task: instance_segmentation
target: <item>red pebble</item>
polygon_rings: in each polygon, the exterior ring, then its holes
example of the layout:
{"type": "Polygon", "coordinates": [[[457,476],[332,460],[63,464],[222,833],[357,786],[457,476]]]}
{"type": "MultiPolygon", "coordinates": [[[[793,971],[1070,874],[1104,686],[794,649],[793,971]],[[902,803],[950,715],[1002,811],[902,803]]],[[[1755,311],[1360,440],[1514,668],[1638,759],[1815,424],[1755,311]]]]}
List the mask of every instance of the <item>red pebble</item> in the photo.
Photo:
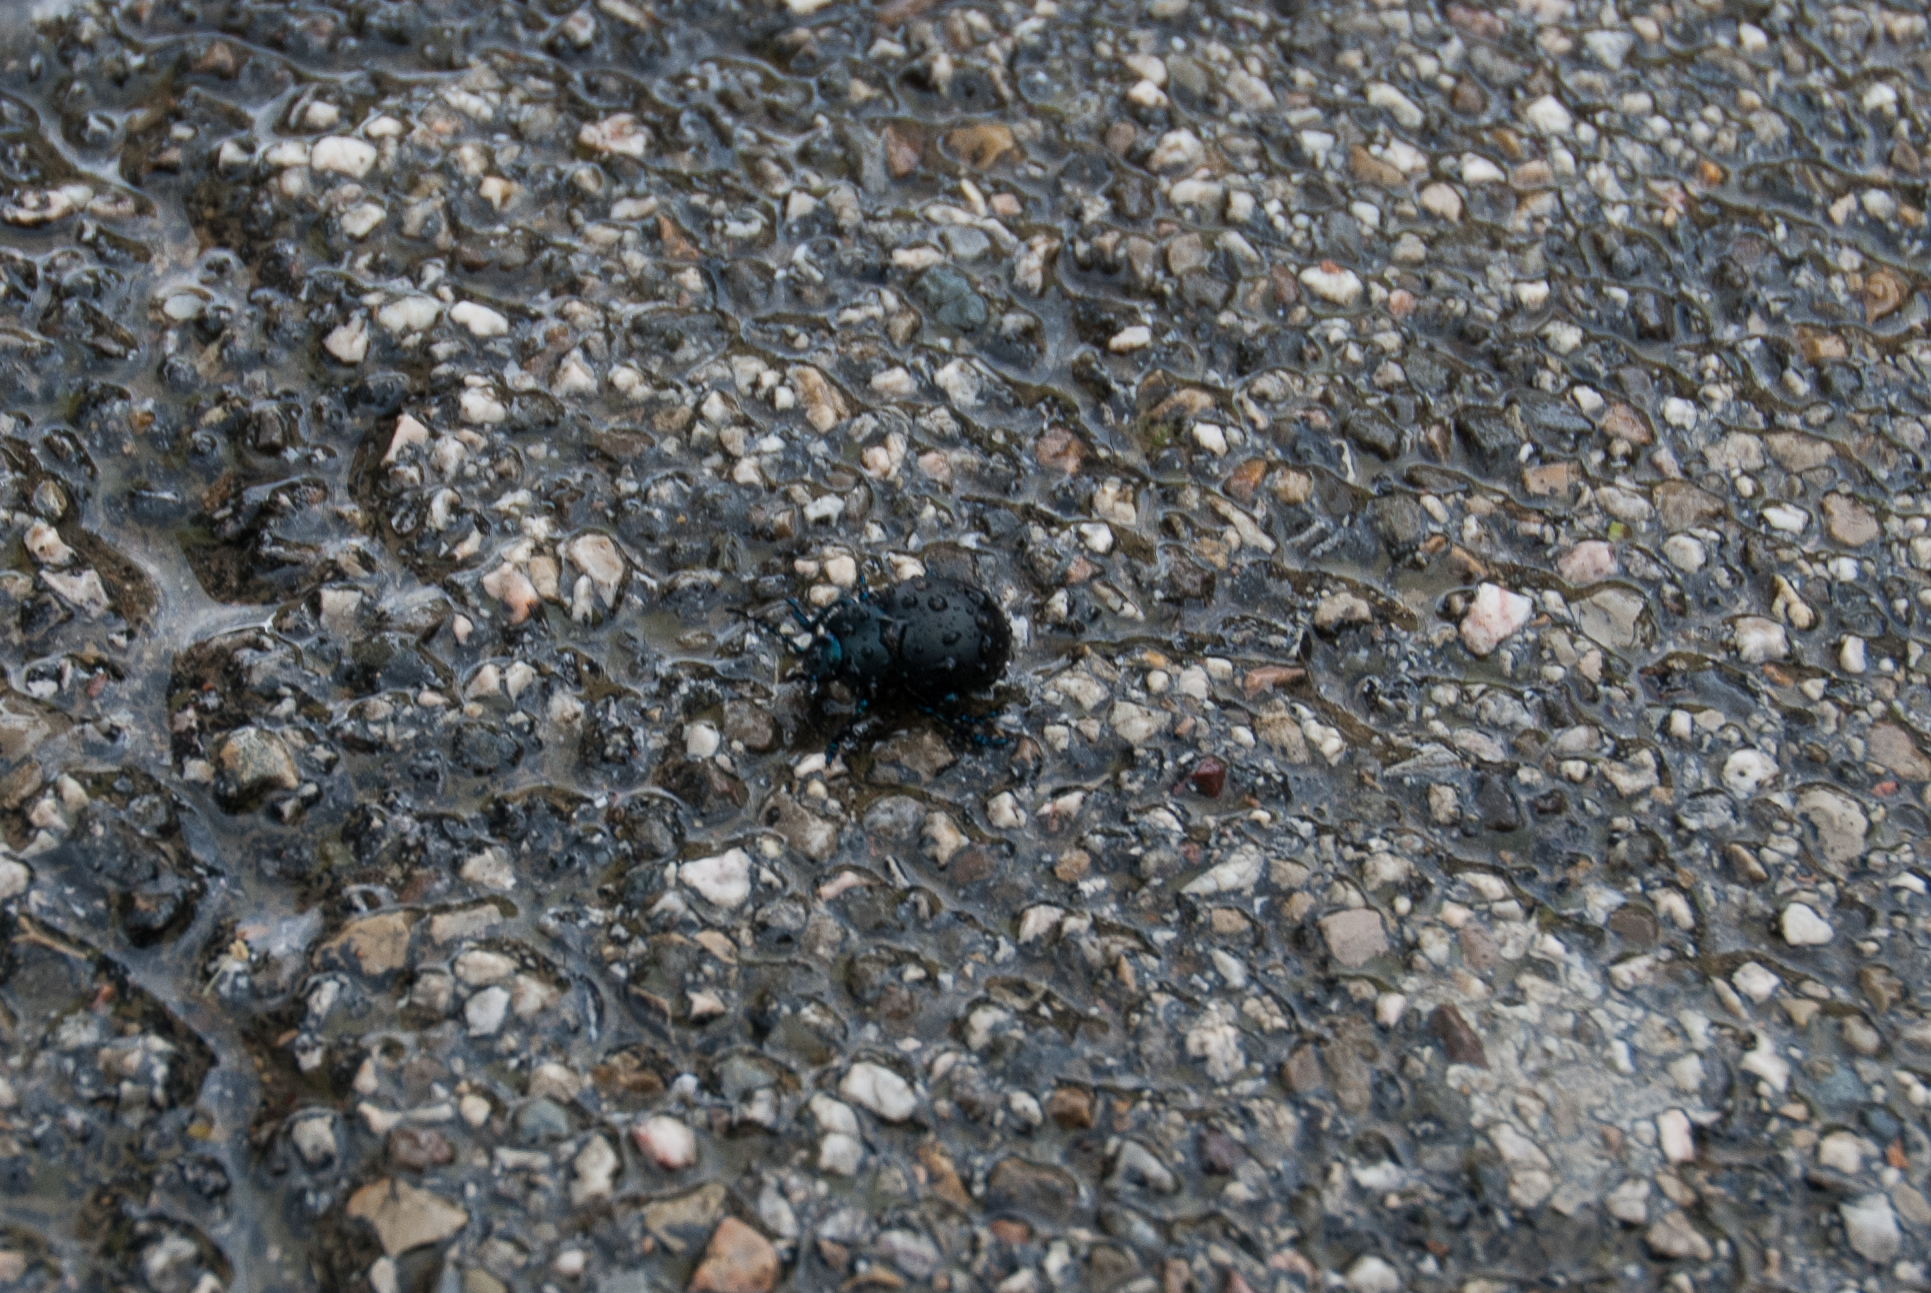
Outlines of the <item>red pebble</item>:
{"type": "Polygon", "coordinates": [[[1228,769],[1223,761],[1213,756],[1204,756],[1186,778],[1184,783],[1203,797],[1218,798],[1224,789],[1228,769]]]}

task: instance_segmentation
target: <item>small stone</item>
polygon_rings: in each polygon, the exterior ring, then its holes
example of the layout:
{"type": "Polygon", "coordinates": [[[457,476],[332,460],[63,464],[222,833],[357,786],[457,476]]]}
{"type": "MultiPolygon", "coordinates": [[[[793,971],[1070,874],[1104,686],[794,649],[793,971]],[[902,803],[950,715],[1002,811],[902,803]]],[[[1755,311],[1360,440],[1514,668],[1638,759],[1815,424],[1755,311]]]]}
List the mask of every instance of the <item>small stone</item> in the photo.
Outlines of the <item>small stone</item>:
{"type": "Polygon", "coordinates": [[[1466,648],[1475,656],[1488,656],[1526,624],[1533,613],[1533,603],[1529,598],[1491,583],[1483,583],[1478,587],[1475,599],[1460,625],[1460,634],[1466,648]]]}
{"type": "Polygon", "coordinates": [[[1753,1002],[1762,1003],[1775,994],[1781,985],[1781,978],[1755,961],[1747,962],[1731,974],[1731,982],[1738,992],[1753,1002]]]}
{"type": "Polygon", "coordinates": [[[315,141],[310,149],[309,164],[314,170],[338,173],[354,178],[363,178],[374,165],[378,157],[378,149],[365,141],[343,136],[330,136],[315,141]]]}
{"type": "Polygon", "coordinates": [[[361,974],[373,977],[397,970],[406,964],[412,919],[409,913],[391,910],[363,917],[348,924],[324,949],[340,951],[350,956],[361,974]]]}
{"type": "Polygon", "coordinates": [[[44,521],[36,521],[28,527],[24,537],[24,543],[29,553],[38,564],[50,566],[64,566],[75,557],[73,549],[62,540],[57,530],[44,521]]]}
{"type": "Polygon", "coordinates": [[[508,955],[485,949],[472,949],[458,956],[453,967],[456,978],[466,986],[480,988],[502,983],[510,979],[517,971],[517,962],[508,955]]]}
{"type": "Polygon", "coordinates": [[[1115,354],[1129,353],[1146,347],[1151,344],[1152,336],[1151,329],[1143,325],[1133,325],[1122,329],[1111,337],[1108,342],[1108,349],[1115,354]]]}
{"type": "Polygon", "coordinates": [[[1081,1130],[1092,1127],[1095,1122],[1095,1103],[1092,1091],[1082,1086],[1063,1085],[1056,1088],[1046,1103],[1045,1112],[1057,1126],[1071,1130],[1081,1130]]]}
{"type": "Polygon", "coordinates": [[[1363,293],[1363,283],[1357,274],[1331,261],[1326,261],[1301,271],[1300,281],[1312,293],[1321,299],[1345,308],[1355,303],[1363,293]]]}
{"type": "Polygon", "coordinates": [[[1707,559],[1707,549],[1701,541],[1689,535],[1678,533],[1666,539],[1662,547],[1663,555],[1676,568],[1687,573],[1694,573],[1702,568],[1707,559]]]}
{"type": "Polygon", "coordinates": [[[312,1168],[322,1167],[334,1161],[338,1151],[334,1118],[329,1113],[301,1116],[290,1124],[289,1139],[305,1162],[312,1168]]]}
{"type": "Polygon", "coordinates": [[[1421,109],[1397,88],[1384,82],[1371,82],[1366,88],[1366,100],[1370,106],[1386,110],[1397,125],[1408,130],[1418,129],[1426,120],[1421,109]]]}
{"type": "Polygon", "coordinates": [[[1648,1219],[1648,1199],[1652,1188],[1649,1182],[1640,1178],[1631,1178],[1621,1183],[1604,1198],[1604,1207],[1613,1218],[1627,1225],[1635,1226],[1644,1224],[1648,1219]]]}
{"type": "Polygon", "coordinates": [[[1822,502],[1826,531],[1834,541],[1848,547],[1861,547],[1877,539],[1881,532],[1881,527],[1876,517],[1864,503],[1848,494],[1832,493],[1824,496],[1822,502]]]}
{"type": "Polygon", "coordinates": [[[587,123],[580,128],[576,139],[580,145],[600,154],[625,156],[640,160],[648,152],[651,142],[651,132],[630,113],[618,113],[594,123],[587,123]]]}
{"type": "Polygon", "coordinates": [[[1363,1254],[1349,1267],[1342,1281],[1350,1293],[1396,1293],[1403,1286],[1399,1272],[1383,1258],[1372,1254],[1363,1254]]]}
{"type": "Polygon", "coordinates": [[[507,1017],[510,1004],[510,992],[503,987],[495,986],[473,993],[465,1003],[464,1013],[469,1035],[475,1037],[493,1036],[500,1031],[507,1017]]]}
{"type": "Polygon", "coordinates": [[[393,333],[406,335],[426,331],[441,317],[442,304],[430,296],[410,294],[385,304],[377,311],[376,320],[382,327],[393,333]]]}
{"type": "Polygon", "coordinates": [[[1108,716],[1109,722],[1116,733],[1130,744],[1137,747],[1144,745],[1155,736],[1166,730],[1172,720],[1172,714],[1164,710],[1153,709],[1126,701],[1119,701],[1112,706],[1108,716]]]}
{"type": "Polygon", "coordinates": [[[670,1171],[682,1170],[695,1164],[698,1156],[697,1140],[694,1133],[684,1122],[676,1118],[662,1115],[649,1118],[632,1128],[632,1138],[640,1152],[662,1169],[670,1171]]]}
{"type": "Polygon", "coordinates": [[[893,179],[903,179],[919,167],[923,143],[916,130],[910,127],[894,125],[885,130],[883,136],[884,153],[888,172],[893,179]]]}
{"type": "Polygon", "coordinates": [[[1863,1168],[1863,1143],[1860,1137],[1844,1130],[1826,1134],[1817,1144],[1817,1159],[1820,1165],[1845,1175],[1854,1175],[1863,1168]]]}
{"type": "Polygon", "coordinates": [[[944,1264],[944,1255],[930,1239],[913,1231],[902,1229],[890,1229],[880,1234],[874,1243],[874,1251],[913,1279],[926,1280],[936,1273],[944,1264]]]}
{"type": "Polygon", "coordinates": [[[1725,761],[1721,775],[1725,787],[1741,798],[1751,798],[1780,775],[1779,765],[1774,758],[1760,750],[1746,748],[1732,752],[1725,761]]]}
{"type": "Polygon", "coordinates": [[[1445,182],[1437,182],[1425,185],[1417,196],[1422,208],[1448,223],[1457,223],[1461,218],[1464,206],[1462,197],[1455,188],[1445,182]]]}
{"type": "Polygon", "coordinates": [[[953,129],[946,137],[946,143],[967,164],[980,171],[989,170],[1007,155],[1021,156],[1017,140],[1012,128],[999,122],[982,122],[953,129]]]}
{"type": "Polygon", "coordinates": [[[1588,540],[1579,543],[1557,558],[1557,570],[1570,584],[1588,584],[1597,582],[1615,573],[1618,566],[1615,550],[1611,544],[1600,540],[1588,540]]]}
{"type": "Polygon", "coordinates": [[[1524,120],[1535,130],[1545,135],[1564,135],[1569,133],[1573,125],[1573,119],[1567,108],[1551,94],[1531,102],[1523,111],[1524,120]]]}
{"type": "Polygon", "coordinates": [[[331,357],[346,365],[358,365],[366,357],[369,344],[367,318],[359,313],[335,328],[323,339],[323,347],[331,357]]]}
{"type": "Polygon", "coordinates": [[[1692,1126],[1686,1114],[1681,1109],[1672,1109],[1658,1116],[1656,1122],[1659,1146],[1668,1162],[1678,1164],[1693,1162],[1697,1157],[1692,1126]]]}
{"type": "Polygon", "coordinates": [[[925,271],[916,282],[915,290],[939,324],[960,332],[972,333],[986,324],[991,314],[986,299],[978,294],[965,274],[953,266],[940,264],[925,271]]]}
{"type": "Polygon", "coordinates": [[[1803,791],[1796,800],[1796,815],[1814,830],[1814,853],[1827,870],[1838,871],[1863,855],[1870,825],[1869,817],[1858,802],[1843,791],[1831,786],[1812,786],[1803,791]]]}
{"type": "Polygon", "coordinates": [[[677,869],[677,877],[680,882],[694,889],[710,904],[727,910],[734,909],[749,899],[751,889],[751,858],[744,849],[734,848],[720,855],[681,864],[677,869]]]}
{"type": "Polygon", "coordinates": [[[1784,627],[1774,620],[1756,616],[1745,616],[1738,619],[1733,626],[1734,643],[1739,658],[1743,663],[1755,664],[1787,659],[1789,652],[1789,643],[1784,627]]]}
{"type": "Polygon", "coordinates": [[[300,772],[283,739],[276,733],[248,725],[230,732],[217,749],[216,762],[230,799],[241,800],[272,790],[294,790],[301,784],[300,772]]]}
{"type": "Polygon", "coordinates": [[[1313,618],[1316,630],[1327,632],[1346,626],[1373,623],[1372,606],[1364,599],[1353,592],[1339,591],[1326,595],[1317,606],[1313,618]]]}
{"type": "Polygon", "coordinates": [[[387,1177],[359,1188],[350,1198],[344,1211],[351,1219],[368,1221],[375,1229],[384,1252],[391,1257],[450,1238],[468,1224],[468,1212],[429,1191],[387,1177]]]}
{"type": "Polygon", "coordinates": [[[1332,913],[1319,922],[1331,955],[1342,966],[1352,968],[1360,966],[1387,952],[1388,943],[1381,915],[1368,907],[1332,913]]]}
{"type": "Polygon", "coordinates": [[[1904,1222],[1916,1231],[1931,1230],[1931,1199],[1927,1199],[1924,1193],[1908,1183],[1901,1181],[1891,1188],[1890,1196],[1895,1210],[1904,1222]]]}
{"type": "Polygon", "coordinates": [[[1245,1069],[1247,1063],[1240,1028],[1234,1021],[1231,1008],[1218,1007],[1208,1011],[1186,1035],[1185,1050],[1189,1057],[1202,1060],[1209,1078],[1217,1083],[1227,1081],[1245,1069]]]}
{"type": "Polygon", "coordinates": [[[1610,587],[1598,592],[1574,606],[1578,626],[1587,637],[1602,646],[1615,650],[1625,650],[1635,646],[1639,639],[1639,624],[1646,602],[1642,595],[1626,588],[1610,587]]]}
{"type": "Polygon", "coordinates": [[[386,210],[381,204],[371,202],[359,204],[341,215],[340,224],[343,233],[353,240],[362,240],[386,219],[386,210]]]}
{"type": "Polygon", "coordinates": [[[449,1164],[454,1158],[454,1150],[446,1138],[434,1129],[402,1126],[391,1129],[385,1143],[389,1159],[396,1166],[408,1171],[423,1172],[449,1164]]]}
{"type": "Polygon", "coordinates": [[[716,1227],[688,1287],[691,1293],[767,1293],[776,1286],[781,1270],[780,1258],[774,1246],[753,1227],[728,1215],[716,1227]]]}
{"type": "Polygon", "coordinates": [[[1920,750],[1913,735],[1898,723],[1882,722],[1873,725],[1867,737],[1867,754],[1869,759],[1906,781],[1931,780],[1931,761],[1920,750]]]}
{"type": "Polygon", "coordinates": [[[605,534],[582,534],[564,547],[564,555],[574,567],[588,577],[606,609],[614,607],[626,573],[625,562],[614,541],[605,534]]]}
{"type": "Polygon", "coordinates": [[[1829,944],[1834,936],[1834,929],[1813,908],[1803,903],[1792,903],[1783,910],[1780,917],[1780,930],[1786,942],[1794,946],[1821,946],[1829,944]]]}
{"type": "Polygon", "coordinates": [[[1235,850],[1230,858],[1211,867],[1182,888],[1182,893],[1192,896],[1205,896],[1218,893],[1249,892],[1256,885],[1264,872],[1266,861],[1260,850],[1250,845],[1235,850]]]}
{"type": "Polygon", "coordinates": [[[1127,1139],[1120,1142],[1108,1184],[1114,1187],[1139,1187],[1154,1193],[1169,1194],[1177,1191],[1179,1183],[1172,1171],[1148,1148],[1136,1140],[1127,1139]]]}
{"type": "Polygon", "coordinates": [[[1890,1201],[1884,1194],[1873,1193],[1839,1204],[1839,1212],[1845,1226],[1847,1242],[1858,1255],[1871,1262],[1887,1262],[1897,1255],[1901,1246],[1901,1233],[1890,1201]]]}
{"type": "Polygon", "coordinates": [[[10,900],[26,892],[31,882],[32,874],[26,865],[12,858],[0,858],[0,902],[10,900]]]}
{"type": "Polygon", "coordinates": [[[573,1176],[570,1188],[570,1199],[573,1206],[582,1207],[608,1199],[614,1194],[615,1179],[622,1169],[622,1160],[603,1136],[592,1136],[578,1153],[572,1163],[573,1176]]]}
{"type": "Polygon", "coordinates": [[[1205,149],[1199,138],[1191,130],[1179,129],[1165,133],[1158,141],[1146,160],[1148,169],[1158,172],[1191,172],[1205,161],[1205,149]]]}
{"type": "Polygon", "coordinates": [[[1846,672],[1855,675],[1863,675],[1868,669],[1867,644],[1863,638],[1856,635],[1846,635],[1840,644],[1838,655],[1840,667],[1846,672]]]}
{"type": "Polygon", "coordinates": [[[534,1098],[543,1097],[565,1102],[574,1100],[583,1088],[583,1080],[574,1070],[563,1064],[552,1061],[538,1065],[532,1073],[528,1085],[527,1094],[534,1098]]]}
{"type": "Polygon", "coordinates": [[[1674,1259],[1688,1258],[1698,1261],[1710,1261],[1715,1255],[1713,1246],[1693,1225],[1682,1211],[1673,1210],[1667,1213],[1645,1232],[1645,1242],[1658,1257],[1674,1259]]]}
{"type": "Polygon", "coordinates": [[[1483,1068],[1488,1067],[1485,1049],[1479,1036],[1453,1004],[1443,1002],[1431,1013],[1428,1023],[1429,1031],[1442,1042],[1445,1056],[1450,1063],[1465,1064],[1483,1068]]]}
{"type": "Polygon", "coordinates": [[[486,594],[501,601],[510,612],[510,624],[522,624],[540,603],[539,593],[528,574],[508,562],[504,562],[482,578],[481,587],[486,594]]]}
{"type": "Polygon", "coordinates": [[[463,326],[478,339],[505,335],[509,330],[509,319],[499,311],[472,301],[461,301],[450,308],[449,314],[452,321],[463,326]]]}
{"type": "Polygon", "coordinates": [[[696,760],[710,759],[717,753],[722,743],[722,736],[715,724],[708,722],[697,722],[685,725],[684,734],[685,755],[687,759],[696,760]]]}
{"type": "Polygon", "coordinates": [[[1214,756],[1208,755],[1202,757],[1184,779],[1185,785],[1205,798],[1214,799],[1219,797],[1225,786],[1228,770],[1226,762],[1214,756]]]}
{"type": "Polygon", "coordinates": [[[869,1061],[861,1061],[853,1064],[840,1084],[840,1094],[888,1122],[902,1122],[910,1118],[918,1108],[918,1097],[910,1085],[894,1071],[869,1061]]]}

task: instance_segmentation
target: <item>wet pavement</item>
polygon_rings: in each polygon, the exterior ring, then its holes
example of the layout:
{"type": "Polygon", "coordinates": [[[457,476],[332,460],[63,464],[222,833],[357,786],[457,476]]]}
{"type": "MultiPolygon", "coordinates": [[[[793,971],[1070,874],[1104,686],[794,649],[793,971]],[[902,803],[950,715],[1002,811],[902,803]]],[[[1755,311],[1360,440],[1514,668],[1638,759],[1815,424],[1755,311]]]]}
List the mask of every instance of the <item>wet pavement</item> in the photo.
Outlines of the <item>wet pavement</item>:
{"type": "Polygon", "coordinates": [[[1918,1288],[1931,1286],[1931,1015],[1925,1006],[1931,710],[1924,147],[1931,41],[1924,16],[1870,5],[1140,1],[326,3],[45,2],[0,14],[0,663],[0,1288],[469,1292],[930,1288],[951,1293],[1918,1288]],[[996,688],[933,713],[814,683],[788,600],[811,609],[929,575],[984,588],[1012,624],[1013,661],[996,688]]]}

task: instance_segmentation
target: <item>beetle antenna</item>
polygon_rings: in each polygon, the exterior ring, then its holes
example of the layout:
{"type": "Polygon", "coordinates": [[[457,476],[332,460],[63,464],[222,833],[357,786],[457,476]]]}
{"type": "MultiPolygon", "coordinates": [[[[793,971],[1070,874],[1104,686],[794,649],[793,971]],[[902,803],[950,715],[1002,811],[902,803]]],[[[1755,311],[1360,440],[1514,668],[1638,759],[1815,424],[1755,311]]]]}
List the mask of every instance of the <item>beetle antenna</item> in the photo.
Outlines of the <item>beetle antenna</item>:
{"type": "Polygon", "coordinates": [[[809,633],[816,633],[822,620],[822,615],[815,617],[809,616],[795,598],[788,598],[787,602],[793,616],[802,628],[809,633]]]}

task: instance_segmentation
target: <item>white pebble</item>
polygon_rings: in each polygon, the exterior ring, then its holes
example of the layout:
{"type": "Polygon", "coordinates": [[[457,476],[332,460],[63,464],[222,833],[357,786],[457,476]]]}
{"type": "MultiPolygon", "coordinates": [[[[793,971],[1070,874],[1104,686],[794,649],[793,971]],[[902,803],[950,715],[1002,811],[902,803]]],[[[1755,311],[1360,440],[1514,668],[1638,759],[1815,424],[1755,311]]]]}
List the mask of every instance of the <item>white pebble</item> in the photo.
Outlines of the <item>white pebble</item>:
{"type": "Polygon", "coordinates": [[[1779,768],[1776,760],[1764,752],[1754,749],[1740,749],[1730,754],[1723,765],[1722,778],[1727,789],[1741,797],[1750,797],[1778,776],[1779,768]]]}
{"type": "Polygon", "coordinates": [[[640,1152],[659,1167],[672,1172],[694,1165],[698,1158],[696,1137],[692,1130],[679,1119],[662,1115],[649,1118],[632,1129],[632,1137],[640,1152]]]}
{"type": "Polygon", "coordinates": [[[361,179],[373,167],[378,155],[376,148],[365,141],[343,136],[331,136],[315,141],[309,153],[309,165],[316,170],[338,173],[361,179]]]}
{"type": "Polygon", "coordinates": [[[507,317],[495,310],[472,301],[462,301],[450,308],[450,316],[453,321],[464,326],[474,335],[481,338],[505,335],[510,327],[507,317]]]}
{"type": "Polygon", "coordinates": [[[744,849],[734,848],[723,854],[685,863],[676,868],[678,881],[697,891],[708,903],[723,909],[734,909],[749,898],[751,890],[751,859],[744,849]]]}
{"type": "Polygon", "coordinates": [[[721,743],[721,734],[714,724],[707,722],[697,722],[686,725],[684,732],[685,753],[687,758],[694,760],[709,759],[717,753],[721,743]]]}
{"type": "Polygon", "coordinates": [[[1479,587],[1473,604],[1461,622],[1460,634],[1467,649],[1476,656],[1488,656],[1526,624],[1533,613],[1533,603],[1529,598],[1491,583],[1484,583],[1479,587]]]}
{"type": "Polygon", "coordinates": [[[1803,903],[1792,903],[1783,910],[1780,919],[1780,928],[1786,942],[1794,946],[1821,946],[1829,944],[1834,936],[1834,928],[1808,905],[1803,903]]]}
{"type": "Polygon", "coordinates": [[[902,1122],[911,1117],[918,1107],[918,1099],[910,1084],[892,1070],[868,1061],[854,1063],[840,1084],[839,1092],[847,1099],[867,1109],[888,1122],[902,1122]]]}
{"type": "Polygon", "coordinates": [[[1696,1155],[1692,1126],[1686,1114],[1681,1109],[1670,1109],[1656,1118],[1656,1125],[1660,1147],[1667,1161],[1678,1164],[1694,1162],[1696,1155]]]}
{"type": "Polygon", "coordinates": [[[1353,271],[1332,262],[1324,262],[1301,271],[1300,280],[1310,292],[1324,300],[1344,307],[1349,306],[1359,299],[1363,291],[1362,281],[1353,271]]]}

